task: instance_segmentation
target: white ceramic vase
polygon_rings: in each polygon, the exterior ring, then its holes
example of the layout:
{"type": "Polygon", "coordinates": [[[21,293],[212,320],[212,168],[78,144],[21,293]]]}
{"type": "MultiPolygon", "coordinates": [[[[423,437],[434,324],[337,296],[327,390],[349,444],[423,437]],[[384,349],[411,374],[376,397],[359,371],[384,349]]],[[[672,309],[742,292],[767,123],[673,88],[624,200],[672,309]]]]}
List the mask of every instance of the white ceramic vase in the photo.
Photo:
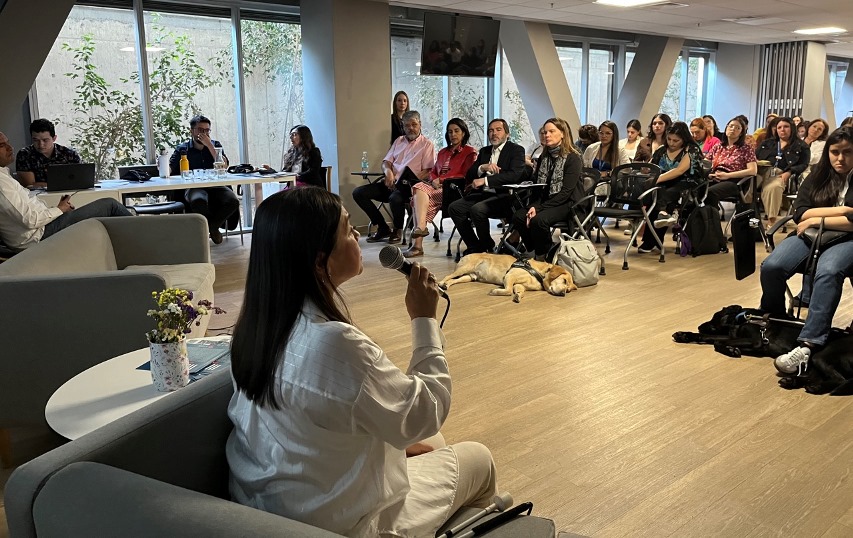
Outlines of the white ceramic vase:
{"type": "Polygon", "coordinates": [[[189,383],[189,363],[186,339],[172,343],[149,343],[150,355],[150,368],[153,384],[158,391],[165,392],[173,391],[185,386],[189,383]]]}

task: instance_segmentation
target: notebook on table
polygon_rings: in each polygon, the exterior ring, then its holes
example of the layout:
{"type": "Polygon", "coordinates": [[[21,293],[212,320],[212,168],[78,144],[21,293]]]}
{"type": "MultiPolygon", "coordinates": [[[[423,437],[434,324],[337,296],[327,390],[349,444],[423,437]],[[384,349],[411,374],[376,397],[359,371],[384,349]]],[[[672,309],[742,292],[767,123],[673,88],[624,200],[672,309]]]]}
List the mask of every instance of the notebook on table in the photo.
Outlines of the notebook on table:
{"type": "Polygon", "coordinates": [[[82,163],[80,164],[54,164],[47,167],[47,192],[64,191],[75,191],[95,188],[95,163],[82,163]]]}

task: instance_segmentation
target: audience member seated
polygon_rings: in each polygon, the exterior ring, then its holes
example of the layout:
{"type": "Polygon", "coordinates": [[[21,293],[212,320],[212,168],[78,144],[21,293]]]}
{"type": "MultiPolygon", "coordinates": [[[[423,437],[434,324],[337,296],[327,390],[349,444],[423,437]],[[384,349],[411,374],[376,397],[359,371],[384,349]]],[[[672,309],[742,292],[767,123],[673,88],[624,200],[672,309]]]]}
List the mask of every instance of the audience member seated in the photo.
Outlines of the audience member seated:
{"type": "Polygon", "coordinates": [[[609,177],[610,171],[620,165],[631,162],[625,150],[620,147],[618,127],[612,121],[605,121],[598,127],[599,141],[592,144],[587,147],[583,154],[583,166],[589,168],[593,168],[599,171],[602,177],[609,177]]]}
{"type": "Polygon", "coordinates": [[[702,164],[703,156],[701,150],[694,140],[685,122],[675,122],[667,131],[665,145],[660,147],[654,154],[650,162],[660,167],[662,172],[655,185],[662,188],[657,194],[657,203],[649,215],[654,225],[654,231],[645,226],[642,243],[637,250],[642,253],[647,253],[660,248],[651,234],[656,233],[662,241],[668,227],[679,220],[676,210],[678,201],[684,192],[697,188],[702,177],[702,164]]]}
{"type": "Polygon", "coordinates": [[[804,121],[802,117],[797,115],[798,116],[793,116],[792,120],[794,125],[794,126],[798,128],[800,124],[804,121]]]}
{"type": "Polygon", "coordinates": [[[745,115],[742,114],[735,117],[740,120],[746,126],[746,130],[745,143],[755,151],[756,145],[756,141],[753,135],[749,133],[749,119],[745,115]]]}
{"type": "Polygon", "coordinates": [[[779,117],[776,113],[771,113],[766,116],[766,122],[764,127],[756,130],[753,134],[756,147],[760,147],[764,141],[775,136],[775,127],[779,117]]]}
{"type": "Polygon", "coordinates": [[[392,144],[400,137],[405,135],[403,124],[403,116],[410,108],[408,96],[405,91],[399,91],[395,93],[392,105],[391,124],[391,139],[390,143],[392,144]]]}
{"type": "Polygon", "coordinates": [[[772,131],[773,136],[764,141],[756,150],[756,159],[768,161],[772,164],[760,178],[761,196],[768,222],[767,227],[770,228],[775,222],[781,207],[784,190],[792,176],[797,176],[805,170],[809,163],[810,153],[805,143],[794,136],[792,119],[783,117],[772,120],[776,128],[772,131]]]}
{"type": "Polygon", "coordinates": [[[808,122],[808,127],[806,135],[803,139],[804,143],[809,146],[810,154],[809,167],[803,172],[803,178],[807,177],[810,172],[810,169],[818,163],[822,154],[829,131],[828,123],[824,120],[819,118],[811,122],[808,122]]]}
{"type": "Polygon", "coordinates": [[[423,255],[423,238],[429,234],[428,225],[435,217],[442,205],[443,197],[443,190],[442,185],[446,179],[465,178],[468,170],[475,161],[477,154],[476,149],[469,145],[470,132],[465,122],[459,118],[451,118],[446,127],[445,138],[447,146],[439,151],[435,164],[429,175],[429,181],[417,182],[413,187],[413,193],[412,204],[415,217],[415,227],[411,234],[414,239],[412,246],[404,252],[404,256],[409,258],[423,255]]]}
{"type": "Polygon", "coordinates": [[[841,126],[842,127],[853,126],[853,116],[849,116],[842,120],[840,127],[841,126]]]}
{"type": "Polygon", "coordinates": [[[45,188],[47,184],[47,166],[55,164],[78,164],[82,162],[78,153],[73,149],[55,143],[57,138],[54,124],[46,119],[37,119],[31,123],[30,130],[32,145],[21,149],[17,154],[16,165],[17,180],[26,188],[45,188]]]}
{"type": "Polygon", "coordinates": [[[310,129],[304,125],[298,125],[291,128],[290,135],[291,146],[283,157],[281,171],[297,173],[296,186],[314,186],[326,188],[326,178],[322,168],[322,156],[320,150],[315,144],[310,129]]]}
{"type": "Polygon", "coordinates": [[[669,115],[662,113],[658,113],[653,118],[649,127],[648,136],[640,141],[634,159],[635,162],[650,162],[653,155],[660,147],[666,146],[666,134],[672,125],[672,121],[669,115]]]}
{"type": "Polygon", "coordinates": [[[421,119],[418,111],[408,110],[403,116],[405,135],[395,140],[382,162],[382,170],[385,175],[383,180],[357,187],[352,194],[354,200],[370,219],[372,225],[376,225],[377,229],[367,238],[367,242],[387,241],[392,244],[400,241],[405,214],[405,207],[409,202],[412,195],[411,186],[418,181],[426,179],[435,162],[435,151],[433,142],[421,134],[421,119]],[[390,203],[393,222],[393,231],[388,225],[373,200],[390,203]]]}
{"type": "MultiPolygon", "coordinates": [[[[819,227],[823,218],[825,229],[853,232],[853,151],[853,128],[840,128],[829,136],[820,160],[812,174],[800,186],[794,208],[793,219],[797,224],[796,231],[780,243],[761,265],[760,275],[762,290],[761,309],[774,316],[785,317],[785,292],[787,280],[806,264],[811,254],[811,247],[802,236],[806,229],[819,227]]],[[[853,241],[845,241],[825,248],[818,258],[811,291],[810,310],[798,338],[799,346],[776,358],[774,364],[779,372],[790,374],[804,371],[810,356],[826,343],[834,315],[840,300],[844,281],[853,275],[853,241]]]]}
{"type": "Polygon", "coordinates": [[[377,344],[355,326],[338,288],[363,271],[358,234],[337,196],[324,190],[307,188],[281,191],[266,199],[257,210],[242,309],[234,330],[231,351],[232,372],[236,389],[227,410],[235,427],[226,444],[231,497],[240,503],[348,536],[434,536],[439,527],[462,506],[487,507],[496,491],[496,471],[489,449],[478,443],[467,442],[439,447],[425,440],[437,435],[451,408],[451,380],[444,351],[445,340],[436,320],[438,289],[432,273],[416,264],[412,266],[405,302],[411,320],[412,354],[407,371],[400,370],[377,344]]]}
{"type": "Polygon", "coordinates": [[[133,215],[127,208],[114,199],[99,199],[76,209],[71,201],[71,196],[63,196],[57,207],[49,208],[11,176],[8,167],[13,161],[14,151],[6,135],[0,132],[0,238],[8,247],[18,250],[27,248],[71,225],[82,220],[99,217],[128,216],[133,215]]]}
{"type": "Polygon", "coordinates": [[[703,118],[695,118],[691,122],[689,127],[691,134],[696,142],[702,150],[706,156],[712,148],[719,144],[721,140],[713,135],[708,131],[703,118]]]}
{"type": "Polygon", "coordinates": [[[505,185],[517,183],[523,179],[525,168],[524,151],[523,147],[509,140],[510,133],[508,125],[505,120],[498,118],[490,121],[488,125],[488,137],[491,144],[480,149],[477,159],[467,172],[466,179],[471,182],[471,188],[463,198],[454,202],[449,206],[448,211],[467,248],[464,254],[480,252],[491,252],[495,245],[490,232],[489,218],[506,218],[512,215],[512,195],[500,188],[505,185]]]}
{"type": "Polygon", "coordinates": [[[638,119],[631,119],[626,126],[626,133],[627,137],[619,141],[619,147],[624,150],[629,160],[629,162],[634,160],[641,138],[643,137],[640,123],[638,119]]]}
{"type": "Polygon", "coordinates": [[[808,129],[811,123],[807,121],[800,121],[800,123],[796,125],[796,132],[797,138],[804,141],[808,133],[808,129]]]}
{"type": "Polygon", "coordinates": [[[525,163],[531,170],[535,167],[539,157],[545,149],[545,132],[540,127],[539,133],[539,142],[532,144],[528,149],[525,155],[525,163]]]}
{"type": "Polygon", "coordinates": [[[746,127],[740,119],[736,117],[730,120],[726,126],[725,136],[721,143],[713,147],[706,157],[711,162],[710,185],[705,203],[712,206],[718,206],[722,199],[740,199],[738,181],[743,178],[757,175],[757,166],[755,152],[745,143],[746,127]]]}
{"type": "Polygon", "coordinates": [[[718,125],[714,117],[709,114],[707,114],[702,117],[706,127],[706,132],[712,133],[712,136],[722,141],[724,138],[724,133],[719,130],[718,125]]]}
{"type": "MultiPolygon", "coordinates": [[[[239,200],[231,188],[223,186],[219,187],[197,188],[187,189],[184,195],[190,212],[203,215],[207,219],[210,236],[215,244],[219,244],[224,240],[219,229],[227,225],[229,229],[236,227],[239,216],[239,200]]],[[[219,142],[211,138],[211,120],[204,116],[198,115],[190,120],[191,138],[176,147],[170,159],[170,175],[180,175],[180,163],[181,155],[187,155],[190,170],[203,169],[213,169],[216,158],[216,148],[223,148],[219,142]]],[[[223,159],[227,165],[228,160],[223,151],[223,159]]]]}
{"type": "Polygon", "coordinates": [[[598,129],[593,125],[587,124],[579,127],[578,139],[575,143],[575,146],[582,155],[588,146],[595,142],[599,142],[599,136],[598,129]]]}
{"type": "Polygon", "coordinates": [[[570,207],[584,196],[583,185],[580,179],[583,164],[579,153],[573,144],[571,129],[565,120],[558,118],[550,118],[543,126],[546,150],[538,160],[533,177],[534,182],[544,184],[545,188],[535,188],[531,194],[530,207],[517,210],[513,216],[514,227],[519,233],[528,251],[533,251],[537,260],[544,260],[552,244],[552,224],[570,219],[570,207]]]}

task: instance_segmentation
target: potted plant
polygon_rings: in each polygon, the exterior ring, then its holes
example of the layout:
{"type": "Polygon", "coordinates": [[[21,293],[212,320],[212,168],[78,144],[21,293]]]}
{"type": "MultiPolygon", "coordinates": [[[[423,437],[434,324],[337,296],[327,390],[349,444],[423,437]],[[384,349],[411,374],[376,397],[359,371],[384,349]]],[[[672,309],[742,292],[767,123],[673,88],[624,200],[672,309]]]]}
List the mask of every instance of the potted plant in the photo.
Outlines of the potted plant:
{"type": "Polygon", "coordinates": [[[209,300],[200,300],[196,306],[192,304],[193,293],[179,288],[168,288],[160,292],[153,292],[152,296],[157,304],[157,309],[150,309],[146,315],[155,319],[156,328],[146,333],[150,351],[150,370],[155,388],[162,392],[172,391],[185,386],[189,383],[189,361],[186,343],[186,335],[190,333],[193,324],[200,325],[200,317],[213,312],[219,314],[226,311],[212,305],[209,300]]]}

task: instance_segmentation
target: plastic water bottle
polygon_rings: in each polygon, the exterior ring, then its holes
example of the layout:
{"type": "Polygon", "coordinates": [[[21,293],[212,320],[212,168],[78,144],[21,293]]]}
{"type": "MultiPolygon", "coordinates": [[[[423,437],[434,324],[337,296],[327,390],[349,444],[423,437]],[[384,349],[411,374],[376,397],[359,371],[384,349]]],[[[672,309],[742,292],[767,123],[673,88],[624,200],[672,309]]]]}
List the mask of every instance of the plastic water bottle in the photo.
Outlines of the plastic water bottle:
{"type": "Polygon", "coordinates": [[[165,148],[163,148],[158,158],[158,172],[160,177],[164,178],[168,178],[170,175],[169,156],[165,148]]]}
{"type": "Polygon", "coordinates": [[[361,165],[361,170],[362,174],[367,174],[369,171],[369,162],[368,158],[367,153],[365,150],[362,154],[361,165]]]}

